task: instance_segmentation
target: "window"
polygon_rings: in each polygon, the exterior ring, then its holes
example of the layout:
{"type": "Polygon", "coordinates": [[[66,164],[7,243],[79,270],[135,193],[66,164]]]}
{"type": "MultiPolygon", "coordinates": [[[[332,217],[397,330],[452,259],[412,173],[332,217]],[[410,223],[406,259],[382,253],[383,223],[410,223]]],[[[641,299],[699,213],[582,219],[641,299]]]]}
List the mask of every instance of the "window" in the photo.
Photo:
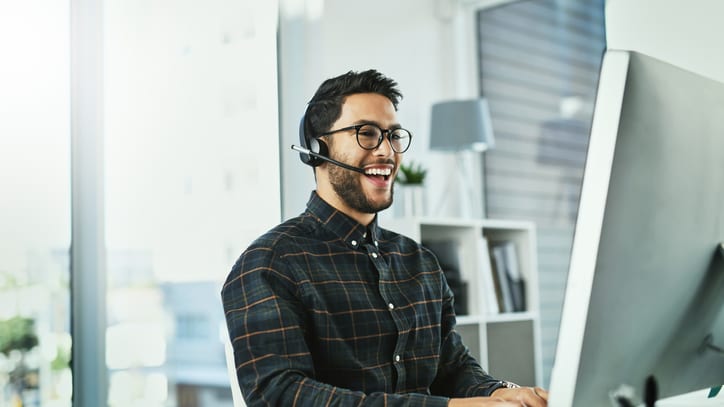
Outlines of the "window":
{"type": "MultiPolygon", "coordinates": [[[[277,2],[214,0],[210,2],[179,4],[170,0],[147,2],[116,0],[77,1],[30,0],[0,4],[0,90],[0,344],[0,405],[70,406],[74,380],[91,369],[70,370],[70,348],[86,351],[82,355],[108,370],[108,405],[179,406],[228,406],[231,396],[222,339],[225,334],[219,288],[238,255],[254,238],[280,220],[277,117],[276,38],[277,2]],[[75,258],[105,259],[105,270],[90,269],[70,275],[71,233],[79,217],[71,216],[82,205],[72,204],[71,185],[76,186],[76,158],[71,131],[77,117],[95,116],[102,115],[104,149],[97,164],[104,166],[100,187],[105,214],[97,230],[104,230],[106,246],[96,244],[104,254],[82,252],[77,241],[72,245],[75,258]],[[69,287],[79,279],[92,280],[93,273],[102,273],[108,289],[96,302],[81,302],[82,308],[107,310],[107,325],[90,332],[91,339],[103,338],[107,355],[96,355],[79,345],[80,335],[71,336],[71,324],[96,327],[86,316],[70,313],[80,295],[69,287]],[[103,82],[97,90],[95,82],[79,75],[97,54],[74,59],[77,50],[88,44],[74,34],[86,31],[84,24],[70,18],[84,9],[103,10],[103,19],[89,18],[102,29],[103,82]],[[104,95],[97,112],[73,111],[77,88],[104,95]]],[[[76,404],[81,390],[75,388],[76,404]]]]}
{"type": "Polygon", "coordinates": [[[497,147],[485,153],[486,216],[493,218],[534,220],[537,224],[544,386],[548,383],[554,355],[574,227],[600,64],[605,45],[604,0],[565,1],[547,0],[526,0],[480,11],[478,15],[479,59],[481,94],[489,100],[497,147]]]}
{"type": "Polygon", "coordinates": [[[231,405],[231,396],[222,339],[226,332],[220,298],[221,284],[246,245],[280,220],[278,157],[276,70],[276,30],[277,10],[275,2],[213,0],[202,4],[164,0],[152,3],[121,0],[104,1],[105,131],[105,190],[108,273],[107,310],[107,352],[110,406],[204,406],[231,405]]]}
{"type": "Polygon", "coordinates": [[[0,405],[41,405],[70,406],[72,379],[69,363],[71,346],[70,327],[69,251],[70,245],[70,91],[68,78],[70,69],[69,2],[50,0],[31,0],[0,3],[0,48],[3,52],[0,67],[0,188],[0,405]]]}

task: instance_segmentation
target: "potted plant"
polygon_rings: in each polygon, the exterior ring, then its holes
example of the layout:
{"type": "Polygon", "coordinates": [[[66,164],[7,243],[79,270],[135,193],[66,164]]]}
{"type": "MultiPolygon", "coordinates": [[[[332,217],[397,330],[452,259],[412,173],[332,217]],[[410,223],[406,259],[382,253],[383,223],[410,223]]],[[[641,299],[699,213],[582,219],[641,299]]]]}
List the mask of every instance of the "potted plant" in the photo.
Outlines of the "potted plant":
{"type": "Polygon", "coordinates": [[[420,164],[410,160],[409,164],[401,163],[396,181],[400,188],[395,194],[397,214],[406,217],[422,216],[424,213],[424,181],[428,171],[420,164]]]}
{"type": "Polygon", "coordinates": [[[14,366],[9,373],[10,384],[16,400],[21,406],[28,376],[33,372],[29,371],[25,363],[25,354],[35,348],[38,344],[38,338],[35,332],[33,319],[16,316],[7,320],[0,321],[0,352],[7,357],[11,357],[14,352],[19,352],[19,358],[14,361],[14,366]]]}
{"type": "Polygon", "coordinates": [[[412,160],[409,164],[402,163],[399,168],[400,172],[397,177],[397,182],[398,182],[404,185],[422,185],[427,173],[427,169],[423,168],[421,164],[417,164],[412,160]]]}

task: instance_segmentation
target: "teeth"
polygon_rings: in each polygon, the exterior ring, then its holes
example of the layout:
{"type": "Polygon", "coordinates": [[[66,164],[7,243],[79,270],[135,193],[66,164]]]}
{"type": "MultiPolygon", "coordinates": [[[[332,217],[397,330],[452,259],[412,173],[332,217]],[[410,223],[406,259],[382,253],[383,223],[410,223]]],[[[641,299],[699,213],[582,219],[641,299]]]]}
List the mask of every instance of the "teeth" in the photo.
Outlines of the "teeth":
{"type": "Polygon", "coordinates": [[[373,168],[365,170],[365,174],[370,175],[374,175],[389,176],[391,173],[391,169],[387,168],[388,169],[373,168]]]}

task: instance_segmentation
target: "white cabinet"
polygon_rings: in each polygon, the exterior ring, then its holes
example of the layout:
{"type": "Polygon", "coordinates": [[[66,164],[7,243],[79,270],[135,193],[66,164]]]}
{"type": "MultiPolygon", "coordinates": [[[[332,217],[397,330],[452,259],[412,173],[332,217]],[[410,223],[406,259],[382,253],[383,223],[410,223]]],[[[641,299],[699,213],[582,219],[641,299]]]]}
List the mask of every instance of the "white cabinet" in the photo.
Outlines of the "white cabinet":
{"type": "Polygon", "coordinates": [[[462,284],[456,295],[463,297],[465,314],[457,316],[457,328],[470,350],[491,375],[523,385],[542,385],[538,281],[535,225],[530,222],[499,220],[474,220],[418,218],[380,220],[380,225],[421,242],[438,255],[443,271],[447,268],[459,273],[462,284]],[[493,252],[504,245],[514,248],[514,265],[522,280],[524,309],[505,312],[502,295],[499,280],[493,277],[497,275],[493,252]]]}

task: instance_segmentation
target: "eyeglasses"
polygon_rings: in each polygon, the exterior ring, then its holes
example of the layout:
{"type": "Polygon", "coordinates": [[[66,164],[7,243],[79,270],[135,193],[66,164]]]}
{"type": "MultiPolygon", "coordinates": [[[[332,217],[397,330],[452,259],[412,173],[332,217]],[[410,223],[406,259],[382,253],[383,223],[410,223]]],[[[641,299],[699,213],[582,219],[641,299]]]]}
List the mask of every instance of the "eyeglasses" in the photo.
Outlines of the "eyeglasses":
{"type": "Polygon", "coordinates": [[[320,134],[320,136],[326,136],[345,131],[355,130],[358,145],[365,150],[373,150],[379,147],[383,142],[385,133],[387,133],[390,144],[394,152],[399,153],[404,153],[409,147],[411,143],[412,135],[408,130],[402,128],[388,129],[384,130],[374,124],[368,123],[345,127],[320,134]]]}

